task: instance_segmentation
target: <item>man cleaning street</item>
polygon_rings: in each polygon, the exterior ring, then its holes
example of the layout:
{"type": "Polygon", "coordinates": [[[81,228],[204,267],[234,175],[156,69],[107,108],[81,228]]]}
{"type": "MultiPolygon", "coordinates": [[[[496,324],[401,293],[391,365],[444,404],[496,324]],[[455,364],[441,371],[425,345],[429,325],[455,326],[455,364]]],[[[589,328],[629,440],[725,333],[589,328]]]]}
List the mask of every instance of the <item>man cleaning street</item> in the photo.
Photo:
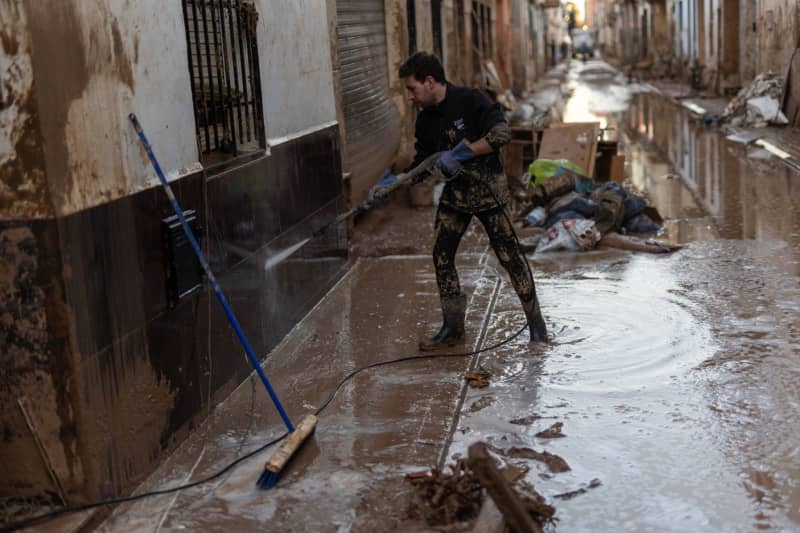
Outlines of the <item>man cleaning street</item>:
{"type": "MultiPolygon", "coordinates": [[[[435,166],[446,180],[436,214],[433,256],[443,315],[443,326],[433,338],[419,342],[420,350],[427,351],[456,345],[464,342],[466,298],[461,289],[455,264],[455,256],[460,242],[473,216],[479,219],[486,231],[499,262],[505,268],[520,299],[528,322],[531,342],[547,342],[546,325],[541,312],[531,271],[520,249],[513,227],[505,209],[510,196],[498,149],[511,140],[511,133],[500,108],[477,90],[453,85],[446,81],[443,67],[435,55],[417,51],[400,67],[399,76],[403,79],[410,101],[420,109],[415,128],[415,154],[412,169],[433,153],[442,152],[435,166]]],[[[370,191],[370,199],[382,198],[384,189],[397,182],[397,177],[388,171],[370,191]]]]}

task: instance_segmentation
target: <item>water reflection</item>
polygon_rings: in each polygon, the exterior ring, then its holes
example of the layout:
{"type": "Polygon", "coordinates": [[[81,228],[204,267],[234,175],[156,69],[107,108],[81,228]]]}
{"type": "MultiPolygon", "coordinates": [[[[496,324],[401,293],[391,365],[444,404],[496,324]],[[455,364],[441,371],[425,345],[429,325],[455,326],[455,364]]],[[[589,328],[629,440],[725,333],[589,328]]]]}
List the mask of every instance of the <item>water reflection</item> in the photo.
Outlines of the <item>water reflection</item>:
{"type": "Polygon", "coordinates": [[[753,158],[753,150],[728,140],[716,130],[697,120],[691,120],[688,112],[667,99],[654,94],[638,94],[632,98],[630,112],[626,114],[624,144],[629,163],[629,176],[634,185],[649,193],[653,202],[665,218],[674,220],[667,228],[669,238],[678,242],[719,238],[739,239],[782,240],[796,247],[800,239],[797,228],[800,223],[800,181],[796,173],[775,159],[753,158]]]}
{"type": "Polygon", "coordinates": [[[701,417],[712,436],[713,446],[726,454],[732,467],[739,472],[741,488],[751,497],[752,521],[745,527],[757,529],[783,529],[797,526],[800,515],[800,426],[796,420],[799,393],[796,355],[800,346],[795,318],[800,307],[800,264],[798,260],[800,176],[777,160],[763,157],[752,149],[727,140],[721,133],[689,118],[688,112],[658,95],[642,94],[633,98],[630,112],[626,116],[625,149],[630,162],[629,173],[634,184],[647,192],[664,216],[673,219],[667,229],[669,238],[682,242],[699,241],[684,253],[677,280],[685,295],[700,306],[718,349],[700,366],[710,413],[701,417]]]}
{"type": "MultiPolygon", "coordinates": [[[[665,258],[631,254],[623,260],[594,255],[595,266],[560,257],[553,282],[542,284],[542,300],[549,319],[560,325],[558,338],[545,359],[536,413],[563,419],[567,438],[545,443],[515,428],[511,437],[562,455],[574,469],[569,474],[533,480],[549,497],[597,476],[603,487],[573,500],[558,503],[559,526],[570,531],[707,531],[798,530],[800,526],[800,411],[800,329],[797,318],[800,307],[800,176],[777,160],[730,141],[718,131],[690,118],[689,113],[671,100],[653,93],[633,95],[628,112],[604,114],[594,107],[589,97],[617,83],[617,79],[572,75],[573,98],[566,104],[573,122],[599,118],[621,125],[619,141],[626,156],[626,175],[636,187],[646,192],[667,221],[666,238],[688,244],[683,251],[665,258]]],[[[489,426],[493,433],[503,428],[489,426]]]]}

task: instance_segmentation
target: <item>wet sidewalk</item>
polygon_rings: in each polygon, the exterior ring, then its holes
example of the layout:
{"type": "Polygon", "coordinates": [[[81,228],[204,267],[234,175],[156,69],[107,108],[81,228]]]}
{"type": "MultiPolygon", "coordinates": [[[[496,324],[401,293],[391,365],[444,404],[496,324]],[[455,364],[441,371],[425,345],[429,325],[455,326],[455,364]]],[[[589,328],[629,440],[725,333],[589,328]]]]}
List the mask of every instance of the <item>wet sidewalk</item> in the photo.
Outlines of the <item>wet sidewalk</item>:
{"type": "MultiPolygon", "coordinates": [[[[386,531],[409,522],[402,494],[409,489],[403,475],[440,464],[449,445],[465,387],[463,375],[473,361],[470,357],[409,362],[368,370],[345,384],[321,416],[314,440],[305,446],[275,489],[263,492],[254,485],[271,450],[258,454],[215,481],[177,494],[151,498],[117,510],[100,531],[133,531],[171,529],[203,531],[239,530],[310,531],[386,531]]],[[[295,421],[319,407],[346,374],[363,365],[414,354],[419,337],[431,334],[441,318],[432,260],[427,253],[359,259],[335,287],[266,359],[265,370],[295,421]]],[[[205,477],[284,431],[260,382],[251,379],[238,388],[144,485],[139,492],[185,483],[205,477]]],[[[482,344],[487,331],[487,320],[503,283],[488,258],[485,239],[472,227],[459,256],[459,268],[468,299],[468,350],[482,344]]],[[[419,226],[432,225],[433,209],[408,210],[419,226]]],[[[416,235],[406,251],[427,248],[430,235],[416,235]]]]}

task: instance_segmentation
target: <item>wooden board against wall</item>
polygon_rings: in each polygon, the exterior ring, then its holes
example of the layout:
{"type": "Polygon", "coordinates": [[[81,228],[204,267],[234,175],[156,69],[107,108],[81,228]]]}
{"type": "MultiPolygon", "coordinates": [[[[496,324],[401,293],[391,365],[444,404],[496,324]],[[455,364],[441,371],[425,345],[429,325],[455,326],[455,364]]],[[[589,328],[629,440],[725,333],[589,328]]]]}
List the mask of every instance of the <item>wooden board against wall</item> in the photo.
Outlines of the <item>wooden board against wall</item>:
{"type": "Polygon", "coordinates": [[[584,123],[574,123],[554,124],[543,132],[541,146],[537,159],[566,159],[584,169],[587,176],[592,177],[594,173],[595,161],[597,150],[597,140],[600,126],[600,122],[588,122],[584,123]]]}
{"type": "Polygon", "coordinates": [[[782,110],[789,122],[789,126],[800,127],[800,49],[796,49],[788,66],[784,86],[784,90],[782,106],[782,110]]]}

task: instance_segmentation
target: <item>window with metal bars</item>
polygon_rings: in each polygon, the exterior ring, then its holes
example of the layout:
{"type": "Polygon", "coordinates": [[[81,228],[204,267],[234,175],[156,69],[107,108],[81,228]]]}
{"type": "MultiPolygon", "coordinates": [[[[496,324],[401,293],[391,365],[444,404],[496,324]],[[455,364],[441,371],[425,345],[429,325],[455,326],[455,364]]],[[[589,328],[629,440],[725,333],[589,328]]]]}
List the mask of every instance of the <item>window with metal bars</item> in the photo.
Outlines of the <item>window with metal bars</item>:
{"type": "Polygon", "coordinates": [[[188,58],[199,148],[203,164],[207,166],[242,155],[259,151],[266,147],[256,32],[258,15],[252,0],[182,0],[188,48],[188,58]]]}
{"type": "Polygon", "coordinates": [[[472,5],[472,38],[473,60],[477,63],[484,60],[491,59],[493,54],[493,39],[492,22],[491,18],[492,14],[492,7],[487,4],[487,0],[473,0],[472,5]]]}

